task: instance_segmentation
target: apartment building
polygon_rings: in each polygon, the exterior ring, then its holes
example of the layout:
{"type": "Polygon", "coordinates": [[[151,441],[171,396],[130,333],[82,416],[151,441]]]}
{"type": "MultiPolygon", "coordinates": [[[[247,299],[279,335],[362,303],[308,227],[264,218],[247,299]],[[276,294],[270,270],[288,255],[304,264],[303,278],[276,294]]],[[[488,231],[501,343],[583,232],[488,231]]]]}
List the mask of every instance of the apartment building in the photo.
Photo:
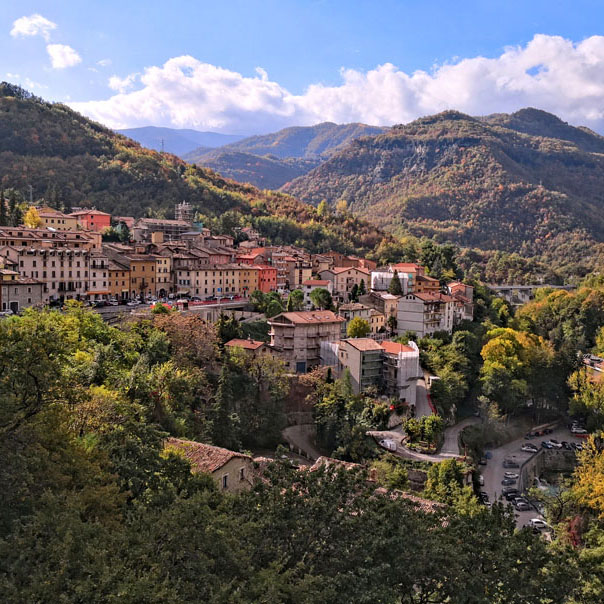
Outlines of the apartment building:
{"type": "Polygon", "coordinates": [[[90,253],[89,268],[89,281],[87,295],[90,300],[101,300],[111,298],[111,291],[109,285],[109,257],[105,252],[96,250],[90,253]]]}
{"type": "Polygon", "coordinates": [[[277,269],[268,265],[256,265],[255,267],[258,272],[258,284],[257,289],[264,293],[268,293],[273,291],[277,291],[277,269]]]}
{"type": "Polygon", "coordinates": [[[461,282],[452,282],[447,285],[447,290],[454,300],[454,325],[464,320],[472,321],[474,314],[474,307],[473,298],[474,288],[461,282]]]}
{"type": "Polygon", "coordinates": [[[381,345],[383,352],[383,367],[382,371],[385,393],[407,403],[413,407],[416,403],[416,393],[417,379],[422,376],[419,361],[419,350],[416,344],[411,340],[407,345],[385,340],[381,345]]]}
{"type": "Polygon", "coordinates": [[[44,283],[40,280],[28,278],[20,276],[18,272],[7,268],[0,269],[0,310],[5,311],[11,310],[14,314],[25,308],[37,305],[44,304],[44,283]]]}
{"type": "Polygon", "coordinates": [[[98,232],[102,232],[111,226],[111,215],[107,213],[94,209],[83,209],[78,211],[73,212],[68,216],[75,218],[75,219],[80,227],[85,230],[98,232]]]}
{"type": "Polygon", "coordinates": [[[352,289],[355,284],[359,286],[362,280],[367,288],[370,280],[370,273],[368,270],[354,267],[337,267],[325,270],[319,273],[320,280],[328,280],[332,282],[333,296],[344,302],[348,301],[352,289]]]}
{"type": "Polygon", "coordinates": [[[320,348],[321,342],[334,342],[340,339],[341,333],[341,325],[345,320],[330,311],[303,311],[299,312],[284,312],[274,317],[268,321],[270,328],[270,343],[276,355],[283,360],[289,370],[298,373],[303,373],[320,364],[320,348]]]}
{"type": "Polygon", "coordinates": [[[359,302],[376,310],[383,314],[386,320],[391,316],[396,317],[398,310],[398,302],[401,297],[385,292],[370,292],[367,294],[359,296],[359,302]]]}
{"type": "Polygon", "coordinates": [[[126,300],[130,298],[130,293],[131,289],[130,284],[130,270],[129,265],[111,257],[108,262],[108,287],[110,298],[117,300],[126,300]]]}
{"type": "Polygon", "coordinates": [[[304,296],[304,305],[306,309],[311,309],[313,305],[311,300],[310,295],[315,289],[326,289],[331,295],[333,291],[333,284],[330,280],[312,279],[308,279],[302,283],[302,289],[304,296]]]}
{"type": "Polygon", "coordinates": [[[339,306],[338,311],[338,315],[344,318],[345,322],[341,324],[343,336],[345,338],[347,328],[350,321],[354,318],[361,318],[369,323],[371,315],[371,308],[360,303],[347,303],[339,306]]]}
{"type": "MultiPolygon", "coordinates": [[[[251,265],[237,265],[228,264],[224,265],[215,265],[194,269],[180,269],[175,271],[176,279],[177,293],[186,294],[193,296],[242,295],[247,297],[253,291],[259,287],[259,268],[251,265]]],[[[272,272],[273,278],[276,272],[272,272]]]]}
{"type": "MultiPolygon", "coordinates": [[[[370,288],[372,292],[388,292],[392,280],[394,276],[394,271],[392,268],[387,270],[377,270],[371,272],[370,283],[370,288]]],[[[410,284],[409,275],[403,272],[399,273],[397,270],[397,275],[401,284],[403,294],[406,294],[410,289],[410,284]]]]}
{"type": "Polygon", "coordinates": [[[156,295],[163,298],[174,291],[174,281],[172,269],[172,258],[168,255],[155,255],[156,268],[155,269],[155,275],[156,295]]]}
{"type": "Polygon", "coordinates": [[[358,394],[370,387],[380,388],[382,380],[383,350],[379,343],[369,338],[357,338],[340,340],[337,353],[339,365],[339,375],[347,368],[350,374],[353,391],[358,394]]]}
{"type": "Polygon", "coordinates": [[[94,249],[101,249],[101,233],[96,233],[79,231],[75,232],[67,231],[60,231],[44,228],[32,229],[24,227],[0,227],[0,247],[8,246],[18,248],[24,247],[43,248],[53,248],[94,249]]]}
{"type": "Polygon", "coordinates": [[[411,330],[419,337],[430,335],[438,331],[444,331],[451,333],[453,327],[454,309],[454,300],[451,296],[439,293],[411,293],[400,298],[398,306],[397,319],[397,332],[401,334],[411,330]]]}
{"type": "Polygon", "coordinates": [[[41,207],[36,209],[41,221],[41,226],[45,228],[51,228],[60,231],[76,231],[78,228],[78,222],[76,218],[70,214],[65,214],[58,210],[48,207],[41,207]]]}

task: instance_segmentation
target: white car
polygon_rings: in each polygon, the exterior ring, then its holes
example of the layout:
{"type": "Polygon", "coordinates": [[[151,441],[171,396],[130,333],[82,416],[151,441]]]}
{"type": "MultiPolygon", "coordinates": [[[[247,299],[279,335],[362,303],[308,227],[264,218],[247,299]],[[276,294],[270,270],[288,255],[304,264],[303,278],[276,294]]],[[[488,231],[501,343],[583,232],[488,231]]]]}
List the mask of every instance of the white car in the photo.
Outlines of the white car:
{"type": "Polygon", "coordinates": [[[522,446],[521,449],[523,452],[536,453],[538,450],[537,446],[531,445],[526,444],[522,446]]]}
{"type": "Polygon", "coordinates": [[[134,300],[132,301],[130,301],[125,305],[130,306],[138,306],[140,303],[138,301],[134,300]]]}
{"type": "Polygon", "coordinates": [[[504,475],[505,478],[516,479],[520,478],[518,473],[510,472],[505,472],[504,475]]]}
{"type": "Polygon", "coordinates": [[[550,528],[548,524],[542,519],[538,518],[532,518],[528,523],[531,528],[534,528],[540,530],[548,529],[550,528]]]}
{"type": "Polygon", "coordinates": [[[586,429],[578,427],[574,427],[571,429],[571,433],[576,434],[586,434],[588,433],[586,429]]]}
{"type": "Polygon", "coordinates": [[[396,451],[397,447],[395,442],[393,440],[389,439],[384,439],[379,441],[379,445],[386,449],[390,451],[396,451]]]}

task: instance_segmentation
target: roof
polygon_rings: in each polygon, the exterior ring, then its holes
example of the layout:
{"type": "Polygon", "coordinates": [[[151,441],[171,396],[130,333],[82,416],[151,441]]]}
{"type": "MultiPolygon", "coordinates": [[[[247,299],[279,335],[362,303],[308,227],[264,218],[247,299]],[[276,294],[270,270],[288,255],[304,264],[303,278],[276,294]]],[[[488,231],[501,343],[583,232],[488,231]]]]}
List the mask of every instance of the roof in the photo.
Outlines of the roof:
{"type": "Polygon", "coordinates": [[[287,319],[289,321],[294,324],[307,324],[334,323],[345,322],[345,318],[337,316],[331,311],[301,311],[297,312],[285,312],[278,315],[269,320],[269,324],[278,323],[281,318],[287,319]]]}
{"type": "Polygon", "coordinates": [[[183,454],[191,464],[192,472],[199,472],[212,473],[218,470],[232,459],[237,458],[252,460],[250,456],[219,447],[193,441],[171,438],[167,438],[164,449],[175,450],[183,454]]]}
{"type": "Polygon", "coordinates": [[[448,295],[440,293],[423,292],[421,293],[412,293],[415,297],[425,302],[454,302],[455,300],[454,298],[448,295]]]}
{"type": "Polygon", "coordinates": [[[439,280],[435,278],[423,275],[418,275],[416,281],[418,282],[422,281],[427,282],[434,282],[439,283],[439,280]]]}
{"type": "Polygon", "coordinates": [[[381,341],[381,347],[386,353],[391,354],[398,354],[404,352],[413,352],[416,350],[410,346],[403,344],[391,341],[381,341]]]}
{"type": "Polygon", "coordinates": [[[82,210],[76,211],[71,213],[70,216],[89,215],[94,215],[111,216],[111,214],[97,210],[98,209],[89,209],[87,210],[82,210]]]}
{"type": "Polygon", "coordinates": [[[191,223],[181,220],[160,219],[152,218],[142,218],[137,221],[137,225],[143,225],[141,226],[152,225],[177,226],[189,228],[191,227],[191,223]]]}
{"type": "Polygon", "coordinates": [[[343,341],[352,346],[358,350],[362,352],[369,351],[382,351],[383,349],[381,345],[373,339],[369,338],[350,338],[343,341]]]}
{"type": "Polygon", "coordinates": [[[354,302],[343,304],[339,307],[339,310],[348,311],[354,311],[369,310],[369,307],[363,304],[354,302]]]}
{"type": "Polygon", "coordinates": [[[257,350],[266,344],[265,342],[248,339],[233,339],[225,343],[226,346],[235,347],[240,347],[244,349],[251,350],[257,350]]]}
{"type": "Polygon", "coordinates": [[[327,280],[314,279],[310,279],[303,282],[302,285],[309,286],[327,286],[331,283],[327,280]]]}
{"type": "Polygon", "coordinates": [[[418,269],[422,270],[424,267],[416,263],[397,263],[391,265],[392,268],[405,270],[405,269],[414,271],[418,269]]]}
{"type": "Polygon", "coordinates": [[[354,270],[370,275],[370,271],[361,267],[350,266],[352,267],[335,267],[321,271],[321,273],[326,272],[331,272],[335,274],[339,274],[347,271],[354,270]]]}

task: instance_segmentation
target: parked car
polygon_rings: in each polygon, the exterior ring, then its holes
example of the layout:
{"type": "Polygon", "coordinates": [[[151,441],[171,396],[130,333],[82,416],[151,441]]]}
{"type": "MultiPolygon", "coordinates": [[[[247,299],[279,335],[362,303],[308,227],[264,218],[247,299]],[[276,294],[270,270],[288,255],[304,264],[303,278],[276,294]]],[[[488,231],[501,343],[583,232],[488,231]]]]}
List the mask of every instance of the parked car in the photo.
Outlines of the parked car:
{"type": "Polygon", "coordinates": [[[529,503],[525,501],[519,501],[514,503],[516,510],[521,511],[528,511],[532,508],[531,507],[529,503]]]}
{"type": "Polygon", "coordinates": [[[483,457],[479,460],[478,464],[481,465],[487,465],[487,459],[484,457],[483,457]]]}
{"type": "Polygon", "coordinates": [[[132,300],[128,302],[127,301],[127,306],[138,306],[140,303],[136,300],[132,300]]]}
{"type": "Polygon", "coordinates": [[[502,489],[502,494],[505,496],[509,495],[513,495],[515,497],[519,496],[519,492],[517,488],[511,486],[507,486],[502,489]]]}
{"type": "Polygon", "coordinates": [[[503,462],[503,467],[506,468],[519,468],[520,466],[518,462],[514,460],[510,459],[505,459],[503,462]]]}
{"type": "Polygon", "coordinates": [[[579,451],[582,451],[583,449],[583,445],[580,443],[576,443],[575,445],[575,449],[579,451]]]}
{"type": "Polygon", "coordinates": [[[547,441],[551,447],[552,448],[557,449],[561,449],[562,447],[562,446],[558,441],[554,440],[551,440],[547,441]]]}
{"type": "Polygon", "coordinates": [[[509,492],[504,492],[503,494],[506,500],[510,502],[513,502],[515,498],[519,495],[519,491],[518,490],[514,488],[509,492]]]}
{"type": "Polygon", "coordinates": [[[572,450],[572,447],[570,443],[566,441],[562,441],[561,444],[564,449],[568,450],[572,450]]]}
{"type": "Polygon", "coordinates": [[[118,304],[119,304],[117,300],[108,300],[107,303],[110,306],[118,306],[118,304]]]}
{"type": "Polygon", "coordinates": [[[504,478],[501,482],[502,485],[507,486],[513,485],[516,484],[517,480],[515,479],[508,478],[504,478]]]}
{"type": "Polygon", "coordinates": [[[548,529],[550,528],[548,524],[543,520],[539,518],[533,518],[529,521],[528,525],[532,528],[534,528],[540,530],[548,529]]]}
{"type": "Polygon", "coordinates": [[[553,445],[548,441],[542,441],[541,446],[542,448],[547,449],[553,449],[553,445]]]}
{"type": "Polygon", "coordinates": [[[504,475],[505,478],[516,479],[520,478],[518,473],[510,472],[505,472],[504,475]]]}
{"type": "Polygon", "coordinates": [[[483,475],[479,475],[478,477],[478,481],[480,486],[484,486],[484,477],[483,475]]]}
{"type": "Polygon", "coordinates": [[[479,496],[482,502],[485,503],[489,502],[489,494],[484,491],[480,491],[479,496]]]}
{"type": "Polygon", "coordinates": [[[386,449],[390,451],[396,451],[397,447],[395,442],[393,440],[389,439],[384,439],[379,441],[379,445],[386,449]]]}
{"type": "Polygon", "coordinates": [[[538,448],[534,445],[530,444],[526,444],[521,447],[521,451],[526,452],[532,453],[536,453],[538,450],[538,448]]]}
{"type": "Polygon", "coordinates": [[[574,434],[586,434],[589,432],[584,428],[577,427],[575,428],[571,428],[571,432],[574,434]]]}

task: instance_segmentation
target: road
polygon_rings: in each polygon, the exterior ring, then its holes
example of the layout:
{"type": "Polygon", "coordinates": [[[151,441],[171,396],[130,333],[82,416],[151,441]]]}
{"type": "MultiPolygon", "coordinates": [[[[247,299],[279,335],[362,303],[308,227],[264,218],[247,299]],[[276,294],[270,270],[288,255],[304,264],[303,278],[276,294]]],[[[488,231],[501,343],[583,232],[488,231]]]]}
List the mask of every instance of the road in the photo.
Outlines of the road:
{"type": "Polygon", "coordinates": [[[415,417],[420,418],[424,416],[428,416],[434,414],[429,403],[429,396],[426,383],[425,374],[424,377],[418,379],[416,389],[415,417]]]}

